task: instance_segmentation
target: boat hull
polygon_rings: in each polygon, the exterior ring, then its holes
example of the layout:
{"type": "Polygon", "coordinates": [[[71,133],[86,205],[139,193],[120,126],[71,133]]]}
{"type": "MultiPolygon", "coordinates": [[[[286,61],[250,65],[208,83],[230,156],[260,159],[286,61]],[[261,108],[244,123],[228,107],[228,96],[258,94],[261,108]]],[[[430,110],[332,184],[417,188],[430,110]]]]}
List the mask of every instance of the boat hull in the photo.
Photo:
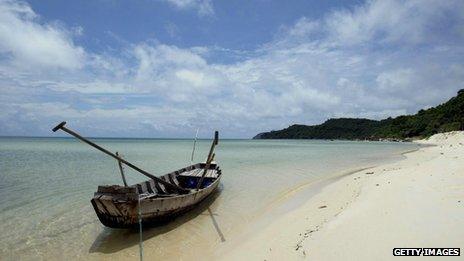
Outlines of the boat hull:
{"type": "MultiPolygon", "coordinates": [[[[143,226],[156,226],[165,223],[186,212],[192,209],[209,196],[216,190],[220,182],[220,176],[207,187],[187,194],[178,195],[167,197],[142,197],[140,201],[140,208],[143,226]]],[[[113,228],[129,228],[138,226],[139,219],[138,198],[135,198],[123,200],[103,195],[93,197],[91,202],[99,219],[103,225],[113,228]]]]}

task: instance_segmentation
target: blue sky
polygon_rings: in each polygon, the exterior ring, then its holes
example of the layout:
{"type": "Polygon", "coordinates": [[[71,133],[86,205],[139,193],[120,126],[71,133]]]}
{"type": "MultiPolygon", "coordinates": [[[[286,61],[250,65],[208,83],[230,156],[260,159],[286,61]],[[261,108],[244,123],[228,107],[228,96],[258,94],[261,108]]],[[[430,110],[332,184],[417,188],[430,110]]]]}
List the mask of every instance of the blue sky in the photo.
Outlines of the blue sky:
{"type": "Polygon", "coordinates": [[[87,1],[0,1],[0,135],[17,135],[50,136],[50,127],[65,119],[70,126],[88,136],[155,137],[191,137],[199,127],[201,137],[208,137],[216,128],[227,138],[248,138],[259,132],[282,128],[294,123],[316,124],[333,117],[360,117],[377,119],[409,113],[444,102],[464,87],[464,1],[397,0],[371,1],[269,1],[156,0],[126,1],[107,0],[87,1]]]}
{"type": "Polygon", "coordinates": [[[77,41],[93,51],[105,51],[108,47],[119,48],[121,44],[142,42],[148,39],[155,39],[164,44],[187,48],[194,46],[217,46],[228,49],[253,50],[263,44],[272,40],[280,26],[291,25],[300,17],[307,16],[319,18],[327,11],[343,6],[350,6],[348,1],[293,1],[291,5],[282,1],[222,1],[217,3],[206,1],[211,9],[205,13],[201,13],[201,1],[191,6],[180,8],[168,1],[145,0],[133,2],[129,4],[125,1],[100,0],[96,1],[31,1],[30,4],[35,11],[47,19],[60,21],[72,26],[79,26],[85,28],[85,35],[77,41]]]}

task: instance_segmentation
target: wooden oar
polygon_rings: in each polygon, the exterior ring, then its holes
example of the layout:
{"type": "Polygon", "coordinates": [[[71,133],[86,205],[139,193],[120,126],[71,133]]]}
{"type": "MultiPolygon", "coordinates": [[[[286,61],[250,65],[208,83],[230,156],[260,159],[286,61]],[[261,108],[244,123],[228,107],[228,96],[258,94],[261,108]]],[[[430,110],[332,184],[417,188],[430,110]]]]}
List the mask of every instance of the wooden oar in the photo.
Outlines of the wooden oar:
{"type": "Polygon", "coordinates": [[[197,192],[200,188],[203,182],[205,176],[210,166],[210,165],[214,158],[214,154],[213,152],[215,147],[218,143],[218,131],[215,131],[215,136],[210,149],[207,159],[206,163],[205,168],[201,177],[197,185],[196,191],[197,189],[197,192]]]}
{"type": "Polygon", "coordinates": [[[146,171],[141,169],[133,164],[122,158],[105,149],[100,146],[81,136],[75,132],[63,126],[67,123],[63,121],[52,129],[53,133],[60,129],[93,147],[108,155],[125,164],[131,168],[148,177],[164,185],[181,193],[189,193],[189,190],[180,187],[174,184],[168,182],[151,174],[146,171]]]}

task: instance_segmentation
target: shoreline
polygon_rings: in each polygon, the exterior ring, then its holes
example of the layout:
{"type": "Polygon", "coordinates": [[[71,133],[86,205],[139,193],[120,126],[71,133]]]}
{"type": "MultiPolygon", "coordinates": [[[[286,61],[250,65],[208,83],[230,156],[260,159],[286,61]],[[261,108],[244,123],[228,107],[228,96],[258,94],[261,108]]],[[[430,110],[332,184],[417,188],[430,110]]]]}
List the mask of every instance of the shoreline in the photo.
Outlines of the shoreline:
{"type": "MultiPolygon", "coordinates": [[[[301,183],[281,193],[281,195],[271,202],[267,208],[271,210],[276,207],[277,202],[281,202],[287,200],[291,197],[287,196],[287,195],[299,193],[299,191],[306,190],[311,190],[310,193],[312,194],[316,194],[331,184],[336,182],[348,176],[354,175],[354,174],[381,166],[399,162],[405,159],[407,154],[416,152],[422,148],[435,146],[436,145],[422,144],[417,144],[419,145],[417,148],[400,152],[392,156],[402,156],[402,158],[396,158],[398,159],[391,158],[383,161],[384,162],[373,165],[353,167],[350,169],[336,172],[331,175],[317,178],[317,179],[306,182],[301,183]]],[[[281,207],[286,203],[281,203],[280,207],[281,207]]],[[[296,198],[300,195],[295,195],[296,198]]]]}
{"type": "Polygon", "coordinates": [[[418,144],[417,148],[398,152],[378,163],[369,163],[365,165],[354,166],[348,169],[336,171],[328,176],[320,177],[314,180],[304,182],[296,185],[286,190],[281,192],[279,196],[262,209],[262,213],[253,217],[252,228],[250,227],[243,229],[233,235],[228,236],[233,240],[227,240],[233,243],[227,242],[226,247],[218,245],[221,255],[214,255],[214,260],[221,259],[223,254],[224,249],[230,249],[230,245],[237,244],[233,242],[240,242],[245,241],[255,233],[257,228],[262,229],[272,225],[272,220],[277,218],[278,219],[285,215],[287,212],[296,210],[304,204],[307,199],[319,194],[328,186],[348,176],[380,166],[403,160],[405,158],[404,154],[413,152],[419,150],[423,145],[418,144]]]}
{"type": "MultiPolygon", "coordinates": [[[[392,247],[460,247],[464,245],[464,183],[464,175],[455,175],[460,171],[464,174],[464,158],[458,156],[464,153],[464,132],[452,132],[432,136],[429,140],[415,141],[422,146],[416,149],[402,152],[403,159],[329,178],[331,182],[321,187],[299,207],[279,216],[269,224],[263,227],[259,227],[220,248],[216,257],[228,260],[282,260],[308,259],[319,260],[369,260],[376,259],[387,260],[392,258],[392,247]],[[440,169],[451,168],[438,179],[449,185],[456,184],[453,193],[457,194],[458,199],[443,208],[443,212],[455,213],[456,219],[439,217],[430,209],[427,202],[440,201],[440,197],[447,198],[451,192],[443,188],[438,194],[426,193],[435,183],[426,179],[440,174],[440,169]],[[406,227],[401,231],[394,228],[402,227],[401,222],[410,223],[408,228],[415,227],[414,232],[406,227]],[[432,236],[442,230],[429,229],[428,226],[443,228],[445,232],[437,236],[432,236]],[[425,221],[418,225],[417,219],[421,218],[424,213],[428,214],[425,221]],[[453,155],[451,159],[442,157],[448,154],[453,155]],[[410,208],[403,208],[404,200],[410,208]],[[443,240],[451,242],[443,246],[443,240]],[[411,181],[420,186],[411,186],[411,181]],[[369,251],[362,250],[368,245],[369,251]],[[451,226],[441,225],[450,222],[451,226]],[[444,238],[443,235],[452,235],[444,238]]],[[[298,185],[297,190],[303,190],[298,185]]]]}

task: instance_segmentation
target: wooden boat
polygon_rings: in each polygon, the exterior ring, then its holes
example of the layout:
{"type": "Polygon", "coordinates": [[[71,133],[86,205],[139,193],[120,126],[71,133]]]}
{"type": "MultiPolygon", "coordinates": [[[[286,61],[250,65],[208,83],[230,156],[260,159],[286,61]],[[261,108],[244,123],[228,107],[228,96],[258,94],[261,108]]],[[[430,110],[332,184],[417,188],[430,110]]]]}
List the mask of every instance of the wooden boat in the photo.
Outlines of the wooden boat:
{"type": "Polygon", "coordinates": [[[106,226],[114,228],[125,228],[138,226],[139,218],[138,209],[140,206],[142,223],[149,226],[156,225],[168,221],[177,216],[186,212],[194,207],[212,193],[218,186],[220,181],[221,173],[220,167],[212,162],[209,167],[199,190],[195,190],[206,167],[206,163],[198,163],[161,176],[160,178],[173,183],[183,188],[190,190],[188,194],[180,194],[173,191],[153,179],[127,187],[117,185],[109,186],[99,186],[91,202],[100,221],[106,226]]]}
{"type": "Polygon", "coordinates": [[[103,225],[114,228],[128,228],[143,225],[153,226],[169,220],[193,208],[210,195],[218,187],[221,176],[221,171],[218,165],[213,162],[215,155],[213,151],[218,142],[218,134],[217,130],[205,163],[198,163],[172,172],[159,177],[155,176],[124,159],[117,152],[113,153],[74,132],[65,126],[66,122],[62,122],[52,129],[54,133],[60,129],[117,160],[124,185],[111,185],[99,186],[91,201],[96,214],[103,225]],[[123,164],[150,178],[151,179],[134,185],[128,186],[124,175],[123,164]]]}

